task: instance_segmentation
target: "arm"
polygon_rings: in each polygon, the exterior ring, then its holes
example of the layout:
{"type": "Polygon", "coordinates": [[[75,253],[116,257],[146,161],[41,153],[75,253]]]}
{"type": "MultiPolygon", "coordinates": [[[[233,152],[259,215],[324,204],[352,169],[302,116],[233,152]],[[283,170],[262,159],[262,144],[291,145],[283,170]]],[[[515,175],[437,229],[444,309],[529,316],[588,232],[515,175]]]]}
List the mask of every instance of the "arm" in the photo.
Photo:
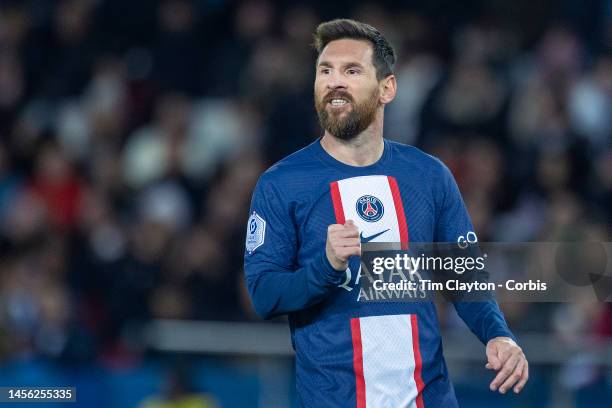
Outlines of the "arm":
{"type": "MultiPolygon", "coordinates": [[[[528,363],[520,347],[516,344],[516,340],[508,327],[504,317],[495,299],[485,301],[456,301],[452,303],[461,318],[486,347],[487,362],[486,368],[500,371],[490,385],[492,391],[498,390],[504,393],[513,386],[516,393],[520,392],[528,378],[528,363]]],[[[437,193],[441,200],[437,214],[436,237],[436,242],[457,242],[460,236],[466,237],[469,232],[473,233],[474,229],[454,178],[447,168],[443,165],[442,192],[437,193]]]]}
{"type": "MultiPolygon", "coordinates": [[[[442,165],[443,169],[442,179],[440,183],[441,191],[439,189],[436,195],[438,197],[436,233],[435,242],[457,243],[460,236],[466,237],[469,233],[474,234],[474,229],[456,183],[448,168],[442,165]]],[[[486,301],[454,301],[453,304],[460,317],[483,344],[496,337],[507,337],[514,338],[497,304],[493,299],[486,301]]]]}
{"type": "Polygon", "coordinates": [[[245,254],[245,276],[248,289],[256,311],[262,318],[266,319],[282,314],[297,311],[313,305],[321,301],[344,280],[348,256],[359,254],[359,232],[354,225],[345,226],[331,225],[328,229],[327,246],[307,265],[296,268],[297,246],[297,237],[296,228],[289,210],[290,204],[285,202],[273,184],[266,180],[264,175],[257,185],[253,197],[247,233],[247,246],[245,254]],[[353,243],[349,247],[347,242],[353,243]]]}
{"type": "Polygon", "coordinates": [[[248,288],[255,310],[262,318],[267,319],[283,314],[300,310],[315,304],[325,298],[330,291],[340,285],[344,279],[344,272],[335,271],[327,259],[323,250],[321,255],[309,265],[296,270],[292,270],[273,262],[260,261],[256,263],[245,264],[245,273],[248,269],[246,279],[248,288]]]}

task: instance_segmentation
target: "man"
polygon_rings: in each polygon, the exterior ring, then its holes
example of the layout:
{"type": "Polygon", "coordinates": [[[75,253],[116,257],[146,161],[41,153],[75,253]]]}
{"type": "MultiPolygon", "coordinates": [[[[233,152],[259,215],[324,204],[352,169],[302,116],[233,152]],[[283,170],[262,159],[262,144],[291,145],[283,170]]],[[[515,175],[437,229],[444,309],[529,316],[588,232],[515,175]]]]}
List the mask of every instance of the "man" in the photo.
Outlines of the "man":
{"type": "MultiPolygon", "coordinates": [[[[256,310],[264,319],[288,313],[296,361],[297,388],[301,405],[309,407],[456,407],[457,403],[443,357],[435,306],[432,302],[362,302],[359,297],[359,260],[362,242],[400,242],[405,249],[409,242],[457,242],[460,237],[474,236],[473,228],[453,177],[440,161],[414,148],[383,139],[384,107],[395,98],[396,80],[393,74],[394,50],[374,27],[351,20],[335,20],[319,25],[314,36],[318,54],[314,91],[316,110],[325,133],[322,138],[277,163],[261,176],[254,193],[246,237],[245,270],[247,285],[256,310]]],[[[516,344],[496,303],[488,302],[454,302],[458,314],[486,346],[487,367],[498,372],[490,386],[492,390],[520,392],[528,379],[528,364],[520,347],[516,344]]]]}

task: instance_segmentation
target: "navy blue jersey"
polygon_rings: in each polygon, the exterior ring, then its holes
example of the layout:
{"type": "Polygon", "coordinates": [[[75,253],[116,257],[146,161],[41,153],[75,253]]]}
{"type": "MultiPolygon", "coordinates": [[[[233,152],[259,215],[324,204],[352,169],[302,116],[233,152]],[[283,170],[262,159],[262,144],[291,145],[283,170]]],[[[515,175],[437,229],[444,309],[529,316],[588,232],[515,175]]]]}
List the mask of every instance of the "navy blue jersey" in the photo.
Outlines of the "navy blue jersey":
{"type": "MultiPolygon", "coordinates": [[[[442,353],[441,339],[435,306],[432,302],[365,302],[359,283],[359,257],[351,257],[347,271],[335,271],[326,257],[325,248],[328,226],[351,219],[356,223],[363,239],[372,242],[397,242],[406,247],[412,242],[457,242],[459,237],[474,234],[472,224],[452,175],[442,162],[416,148],[385,140],[383,156],[371,166],[357,167],[343,164],[324,151],[318,140],[274,165],[261,176],[254,191],[247,230],[245,258],[245,278],[256,312],[264,318],[288,314],[296,362],[297,387],[300,404],[307,407],[456,407],[457,403],[442,353]]],[[[513,337],[495,301],[482,302],[455,302],[455,307],[459,315],[484,344],[496,336],[513,337]]]]}

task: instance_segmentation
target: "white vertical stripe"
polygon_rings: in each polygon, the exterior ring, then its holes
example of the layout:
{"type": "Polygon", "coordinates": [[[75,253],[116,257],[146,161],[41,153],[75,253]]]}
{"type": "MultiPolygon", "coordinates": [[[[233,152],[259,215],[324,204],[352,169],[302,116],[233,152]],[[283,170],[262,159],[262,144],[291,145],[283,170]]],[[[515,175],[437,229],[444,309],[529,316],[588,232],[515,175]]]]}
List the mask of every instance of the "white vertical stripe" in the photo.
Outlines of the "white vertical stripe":
{"type": "Polygon", "coordinates": [[[415,362],[412,340],[412,327],[410,315],[385,315],[360,318],[360,325],[362,348],[366,403],[366,408],[416,408],[417,386],[414,378],[415,362]]]}
{"type": "Polygon", "coordinates": [[[363,176],[350,178],[338,181],[339,192],[341,197],[344,214],[346,220],[353,220],[365,237],[371,236],[389,228],[389,231],[372,240],[371,242],[400,242],[400,236],[397,215],[391,190],[387,176],[379,175],[372,176],[363,176]],[[375,222],[368,222],[362,219],[357,213],[356,206],[358,199],[365,195],[371,195],[379,199],[382,203],[384,207],[384,213],[381,219],[375,222]]]}

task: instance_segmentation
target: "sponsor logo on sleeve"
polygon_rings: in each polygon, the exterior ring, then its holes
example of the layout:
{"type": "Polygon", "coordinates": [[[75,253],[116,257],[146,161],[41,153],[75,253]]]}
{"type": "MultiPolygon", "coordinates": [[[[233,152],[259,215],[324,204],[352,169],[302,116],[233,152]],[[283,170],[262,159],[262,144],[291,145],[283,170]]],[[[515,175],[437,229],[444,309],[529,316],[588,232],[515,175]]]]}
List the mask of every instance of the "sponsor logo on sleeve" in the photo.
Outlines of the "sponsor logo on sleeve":
{"type": "Polygon", "coordinates": [[[254,251],[263,244],[265,239],[266,221],[254,211],[251,215],[248,220],[247,226],[246,245],[246,249],[249,254],[254,251]]]}
{"type": "Polygon", "coordinates": [[[458,237],[457,242],[459,247],[463,249],[467,248],[470,244],[474,244],[478,242],[478,239],[474,231],[468,231],[465,236],[462,235],[458,237]]]}

